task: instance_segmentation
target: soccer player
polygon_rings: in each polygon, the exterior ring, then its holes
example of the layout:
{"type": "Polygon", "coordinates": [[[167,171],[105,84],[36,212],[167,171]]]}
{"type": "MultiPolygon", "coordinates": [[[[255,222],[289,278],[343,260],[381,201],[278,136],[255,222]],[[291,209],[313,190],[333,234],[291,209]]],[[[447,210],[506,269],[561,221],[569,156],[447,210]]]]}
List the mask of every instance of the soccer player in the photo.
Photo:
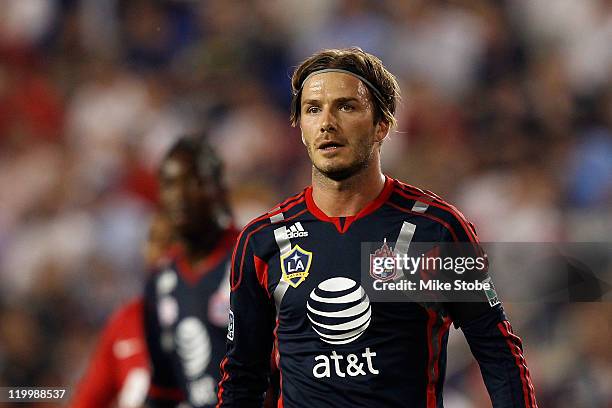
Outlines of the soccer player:
{"type": "MultiPolygon", "coordinates": [[[[109,320],[103,331],[86,373],[77,386],[69,406],[73,408],[107,407],[116,406],[120,408],[140,408],[146,400],[150,382],[150,370],[143,325],[143,298],[137,298],[120,307],[109,320]]],[[[161,214],[156,214],[153,218],[143,252],[146,265],[151,269],[171,244],[173,233],[168,219],[161,214]]]]}
{"type": "Polygon", "coordinates": [[[145,290],[145,330],[152,367],[152,378],[148,401],[151,407],[187,406],[196,407],[212,407],[217,403],[216,387],[220,378],[218,366],[224,354],[229,300],[229,263],[237,232],[231,225],[231,216],[222,179],[221,162],[204,137],[183,137],[171,147],[161,164],[159,174],[161,207],[170,219],[177,235],[175,244],[147,283],[145,290]]]}
{"type": "Polygon", "coordinates": [[[464,242],[479,245],[474,228],[457,209],[434,194],[382,175],[380,161],[380,147],[395,122],[394,113],[399,94],[398,84],[379,59],[357,48],[321,51],[307,59],[295,71],[292,78],[293,93],[291,122],[301,128],[303,141],[312,163],[312,185],[247,225],[240,235],[234,252],[231,274],[231,304],[227,354],[220,365],[223,377],[219,385],[219,407],[260,407],[266,390],[270,351],[274,343],[278,348],[281,385],[280,407],[441,407],[449,324],[461,327],[480,368],[494,407],[537,407],[519,336],[515,335],[498,300],[489,293],[481,293],[482,301],[466,303],[370,302],[362,286],[373,282],[361,279],[361,243],[395,241],[397,248],[420,242],[464,242]]]}

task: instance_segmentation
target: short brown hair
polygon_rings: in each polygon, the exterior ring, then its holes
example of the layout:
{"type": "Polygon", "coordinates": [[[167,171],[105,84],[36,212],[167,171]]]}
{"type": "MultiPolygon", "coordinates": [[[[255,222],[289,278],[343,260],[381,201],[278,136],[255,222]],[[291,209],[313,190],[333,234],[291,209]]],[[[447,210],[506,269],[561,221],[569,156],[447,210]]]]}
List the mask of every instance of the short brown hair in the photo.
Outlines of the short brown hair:
{"type": "Polygon", "coordinates": [[[292,76],[292,95],[290,121],[294,127],[298,124],[301,112],[301,97],[303,83],[308,76],[314,72],[326,69],[338,69],[348,71],[366,79],[369,84],[365,83],[369,90],[375,106],[374,120],[376,124],[381,120],[392,126],[396,126],[396,120],[394,116],[397,103],[400,98],[400,91],[398,83],[394,75],[385,68],[380,59],[373,55],[368,53],[357,47],[324,50],[314,54],[301,63],[295,70],[292,76]]]}

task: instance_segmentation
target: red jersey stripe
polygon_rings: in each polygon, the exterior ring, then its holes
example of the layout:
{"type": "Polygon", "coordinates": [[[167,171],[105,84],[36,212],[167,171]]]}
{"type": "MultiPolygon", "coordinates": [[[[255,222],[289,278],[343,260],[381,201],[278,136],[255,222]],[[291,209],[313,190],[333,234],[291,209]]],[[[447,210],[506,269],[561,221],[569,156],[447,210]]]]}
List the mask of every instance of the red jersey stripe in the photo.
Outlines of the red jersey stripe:
{"type": "Polygon", "coordinates": [[[404,189],[406,185],[396,180],[399,187],[394,190],[406,198],[410,199],[414,199],[449,212],[460,222],[471,241],[478,242],[478,238],[474,232],[469,222],[463,214],[454,206],[434,195],[423,192],[426,198],[428,195],[431,200],[424,200],[424,196],[404,189]]]}
{"type": "Polygon", "coordinates": [[[268,291],[268,264],[263,260],[255,255],[254,256],[254,262],[257,278],[259,282],[262,287],[266,292],[269,298],[272,295],[268,291]]]}
{"type": "Polygon", "coordinates": [[[528,369],[526,361],[524,356],[518,345],[518,344],[522,344],[522,340],[514,333],[511,324],[507,321],[503,321],[504,324],[509,335],[515,342],[515,348],[519,353],[521,357],[521,362],[525,370],[525,375],[529,389],[530,393],[530,398],[533,403],[537,405],[535,395],[535,391],[529,370],[528,369]]]}
{"type": "Polygon", "coordinates": [[[431,219],[439,223],[449,230],[451,235],[455,241],[458,241],[458,238],[456,234],[454,229],[447,223],[443,220],[439,218],[429,214],[423,213],[419,213],[415,212],[410,209],[402,207],[396,204],[389,202],[387,202],[388,205],[401,211],[404,212],[431,219]]]}
{"type": "Polygon", "coordinates": [[[436,313],[433,310],[427,309],[428,316],[427,329],[427,334],[428,342],[427,340],[428,350],[427,377],[428,382],[427,383],[426,392],[427,404],[427,408],[436,408],[436,395],[434,379],[431,372],[430,368],[434,365],[434,359],[432,343],[433,341],[433,333],[432,333],[434,324],[437,317],[436,313]]]}
{"type": "Polygon", "coordinates": [[[222,399],[224,389],[223,386],[225,381],[229,378],[229,374],[225,371],[225,366],[228,361],[227,355],[222,361],[220,364],[220,370],[222,374],[222,378],[219,384],[219,388],[217,396],[218,398],[218,402],[216,406],[216,408],[220,408],[223,401],[223,397],[222,399]]]}
{"type": "Polygon", "coordinates": [[[506,324],[510,324],[506,321],[502,321],[497,326],[498,328],[506,339],[506,342],[511,352],[515,359],[515,363],[519,369],[523,392],[525,407],[530,408],[537,408],[537,404],[535,407],[531,402],[531,392],[530,388],[528,384],[529,381],[526,374],[527,369],[524,363],[524,358],[520,350],[512,341],[512,337],[509,332],[507,328],[506,324]]]}

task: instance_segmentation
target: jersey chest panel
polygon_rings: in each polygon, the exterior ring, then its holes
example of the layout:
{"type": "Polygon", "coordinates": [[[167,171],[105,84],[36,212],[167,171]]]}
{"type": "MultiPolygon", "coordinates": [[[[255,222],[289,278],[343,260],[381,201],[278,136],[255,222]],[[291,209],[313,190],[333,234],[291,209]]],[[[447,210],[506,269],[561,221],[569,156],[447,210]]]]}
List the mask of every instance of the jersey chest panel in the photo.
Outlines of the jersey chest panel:
{"type": "Polygon", "coordinates": [[[173,262],[160,272],[153,283],[155,291],[155,299],[160,332],[157,334],[163,355],[157,361],[168,361],[175,380],[185,392],[193,406],[212,406],[216,400],[215,388],[219,378],[218,364],[225,352],[225,344],[228,298],[229,292],[223,281],[227,278],[229,257],[197,280],[188,279],[181,273],[180,266],[173,262]]]}
{"type": "MultiPolygon", "coordinates": [[[[405,221],[415,225],[413,242],[429,242],[439,239],[440,229],[438,224],[426,218],[404,214],[384,207],[369,216],[355,221],[345,233],[340,233],[333,224],[311,218],[300,220],[301,227],[307,232],[307,236],[290,238],[291,250],[281,255],[281,244],[268,260],[270,293],[274,293],[279,285],[287,285],[278,310],[278,334],[281,368],[285,373],[283,386],[292,390],[286,398],[296,398],[304,387],[312,387],[313,376],[322,395],[333,391],[340,382],[353,391],[356,405],[360,401],[369,401],[374,393],[387,387],[402,389],[414,400],[426,387],[423,373],[427,371],[429,315],[424,308],[414,303],[371,303],[361,285],[371,284],[373,278],[365,277],[362,269],[368,267],[369,254],[362,254],[362,244],[368,242],[396,242],[405,221]]],[[[393,395],[386,403],[397,404],[401,396],[393,395]]],[[[331,403],[323,398],[316,406],[326,406],[331,403]]],[[[385,395],[378,393],[377,400],[385,402],[385,395]]]]}

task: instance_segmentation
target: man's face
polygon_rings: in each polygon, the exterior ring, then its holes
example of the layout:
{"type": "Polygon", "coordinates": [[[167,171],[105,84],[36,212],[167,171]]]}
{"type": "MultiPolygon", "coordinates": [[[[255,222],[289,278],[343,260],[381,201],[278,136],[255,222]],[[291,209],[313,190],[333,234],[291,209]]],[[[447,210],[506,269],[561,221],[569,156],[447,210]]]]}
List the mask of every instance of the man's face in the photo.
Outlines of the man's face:
{"type": "Polygon", "coordinates": [[[374,123],[375,108],[368,87],[361,81],[352,75],[338,72],[328,72],[314,75],[304,83],[301,99],[300,126],[304,143],[315,169],[327,177],[336,180],[343,180],[365,168],[374,160],[378,160],[378,144],[386,135],[388,128],[385,122],[374,123]]]}
{"type": "Polygon", "coordinates": [[[211,214],[213,195],[208,190],[204,182],[199,176],[193,158],[186,154],[177,153],[165,160],[162,164],[160,172],[160,201],[165,212],[176,229],[182,233],[197,233],[199,229],[208,224],[211,214]]]}

